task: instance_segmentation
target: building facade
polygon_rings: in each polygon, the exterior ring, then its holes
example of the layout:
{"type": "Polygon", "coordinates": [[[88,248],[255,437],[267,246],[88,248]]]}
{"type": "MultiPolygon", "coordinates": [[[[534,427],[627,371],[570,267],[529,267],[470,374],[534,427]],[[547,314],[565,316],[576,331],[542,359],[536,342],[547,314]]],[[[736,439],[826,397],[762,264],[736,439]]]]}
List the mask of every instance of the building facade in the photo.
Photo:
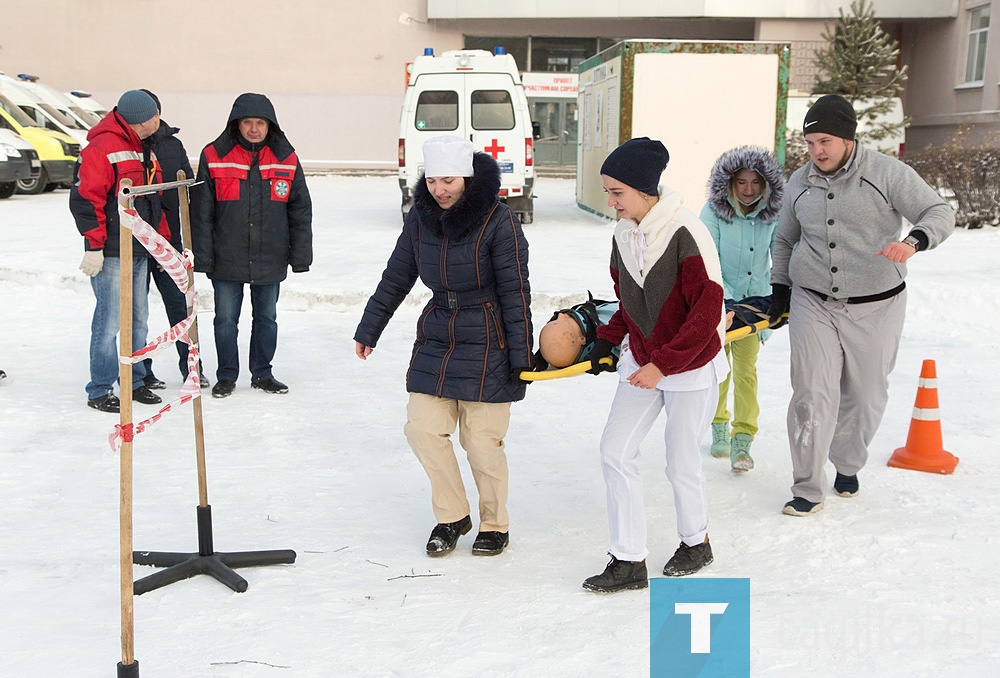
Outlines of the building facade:
{"type": "MultiPolygon", "coordinates": [[[[791,41],[790,93],[808,94],[818,71],[811,61],[839,7],[849,12],[849,0],[809,4],[792,0],[723,0],[665,3],[655,0],[620,1],[404,0],[359,5],[345,0],[305,0],[277,5],[259,0],[176,1],[166,4],[142,0],[125,5],[109,0],[38,0],[29,3],[5,4],[0,22],[0,70],[12,76],[25,71],[62,90],[85,89],[110,108],[123,90],[145,87],[159,94],[165,120],[181,128],[180,136],[193,156],[222,130],[233,100],[243,91],[266,93],[274,102],[279,120],[307,168],[394,169],[406,63],[429,46],[439,54],[449,49],[505,47],[520,63],[535,119],[542,129],[537,149],[539,164],[573,165],[576,141],[575,70],[582,61],[622,39],[791,41]]],[[[903,110],[913,119],[906,138],[909,149],[947,141],[961,126],[972,124],[974,138],[988,140],[1000,126],[1000,56],[996,39],[990,40],[989,19],[994,0],[874,0],[873,5],[886,30],[901,43],[901,62],[910,68],[903,110]]]]}

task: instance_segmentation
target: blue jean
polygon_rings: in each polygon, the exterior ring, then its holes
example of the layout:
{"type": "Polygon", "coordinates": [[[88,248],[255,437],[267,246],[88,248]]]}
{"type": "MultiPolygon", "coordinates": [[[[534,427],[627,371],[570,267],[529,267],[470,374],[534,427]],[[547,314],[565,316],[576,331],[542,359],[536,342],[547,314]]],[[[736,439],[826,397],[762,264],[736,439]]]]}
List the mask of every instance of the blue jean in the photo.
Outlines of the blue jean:
{"type": "MultiPolygon", "coordinates": [[[[218,364],[217,381],[236,381],[239,374],[238,324],[244,293],[244,283],[238,282],[213,280],[215,308],[214,330],[218,364]]],[[[255,382],[272,376],[272,360],[276,349],[277,339],[276,306],[279,294],[280,283],[268,284],[250,284],[250,293],[252,312],[252,323],[249,358],[251,378],[255,382]]]]}
{"type": "MultiPolygon", "coordinates": [[[[118,349],[120,282],[121,263],[119,257],[106,257],[101,272],[90,280],[96,300],[91,329],[90,356],[90,381],[86,387],[88,399],[94,399],[113,392],[113,387],[119,376],[119,353],[118,349]]],[[[147,256],[133,258],[132,285],[132,353],[146,345],[147,334],[148,300],[147,256]]],[[[133,388],[141,386],[146,373],[144,365],[140,362],[133,365],[133,388]]]]}
{"type": "MultiPolygon", "coordinates": [[[[161,296],[168,321],[173,326],[185,319],[188,315],[187,300],[169,274],[153,262],[150,262],[149,274],[161,296]]],[[[179,359],[179,365],[181,376],[186,379],[188,372],[187,364],[188,352],[188,345],[179,339],[175,344],[179,359]]],[[[152,359],[145,359],[144,364],[148,374],[152,374],[152,359]]],[[[203,367],[199,373],[204,374],[203,367]]]]}

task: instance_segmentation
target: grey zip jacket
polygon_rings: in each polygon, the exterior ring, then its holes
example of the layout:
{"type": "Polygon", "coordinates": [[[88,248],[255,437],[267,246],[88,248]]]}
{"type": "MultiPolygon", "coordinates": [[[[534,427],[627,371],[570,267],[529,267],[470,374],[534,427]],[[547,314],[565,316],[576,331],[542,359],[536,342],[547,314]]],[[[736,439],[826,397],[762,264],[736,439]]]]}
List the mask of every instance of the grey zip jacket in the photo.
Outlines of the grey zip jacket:
{"type": "Polygon", "coordinates": [[[830,180],[810,175],[813,165],[811,161],[794,172],[786,186],[783,204],[772,253],[771,283],[804,287],[836,299],[875,295],[894,289],[906,278],[906,265],[875,255],[890,242],[901,240],[904,217],[925,246],[919,249],[933,249],[952,234],[955,223],[955,212],[910,166],[894,158],[856,144],[855,155],[846,172],[830,180]]]}

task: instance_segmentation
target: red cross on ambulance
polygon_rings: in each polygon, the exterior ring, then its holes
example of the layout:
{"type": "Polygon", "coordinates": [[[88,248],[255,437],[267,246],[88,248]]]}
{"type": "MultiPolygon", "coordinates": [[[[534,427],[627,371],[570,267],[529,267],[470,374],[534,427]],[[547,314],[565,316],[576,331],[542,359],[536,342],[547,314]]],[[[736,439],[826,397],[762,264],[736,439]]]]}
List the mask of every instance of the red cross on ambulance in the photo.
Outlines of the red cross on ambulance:
{"type": "Polygon", "coordinates": [[[484,151],[490,154],[496,161],[498,158],[500,153],[506,150],[505,146],[499,146],[498,139],[494,138],[491,145],[484,148],[484,151]]]}

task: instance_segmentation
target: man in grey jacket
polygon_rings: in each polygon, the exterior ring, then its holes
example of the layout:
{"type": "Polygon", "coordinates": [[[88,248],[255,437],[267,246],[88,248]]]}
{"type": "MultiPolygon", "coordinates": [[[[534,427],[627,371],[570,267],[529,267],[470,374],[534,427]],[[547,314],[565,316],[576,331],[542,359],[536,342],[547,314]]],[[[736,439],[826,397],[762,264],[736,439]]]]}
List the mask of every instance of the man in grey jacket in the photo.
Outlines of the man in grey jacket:
{"type": "Polygon", "coordinates": [[[859,491],[858,473],[868,458],[868,446],[880,424],[888,398],[888,377],[894,366],[905,315],[906,261],[916,253],[935,248],[954,231],[955,212],[913,169],[898,160],[856,143],[857,120],[852,104],[840,95],[824,95],[810,108],[802,125],[811,161],[790,176],[772,253],[772,303],[769,312],[772,324],[789,311],[790,369],[793,392],[786,419],[793,467],[792,500],[784,504],[784,515],[805,516],[823,509],[827,481],[824,467],[828,457],[836,469],[834,491],[841,497],[854,497],[859,491]],[[904,217],[912,228],[900,242],[904,217]]]}

